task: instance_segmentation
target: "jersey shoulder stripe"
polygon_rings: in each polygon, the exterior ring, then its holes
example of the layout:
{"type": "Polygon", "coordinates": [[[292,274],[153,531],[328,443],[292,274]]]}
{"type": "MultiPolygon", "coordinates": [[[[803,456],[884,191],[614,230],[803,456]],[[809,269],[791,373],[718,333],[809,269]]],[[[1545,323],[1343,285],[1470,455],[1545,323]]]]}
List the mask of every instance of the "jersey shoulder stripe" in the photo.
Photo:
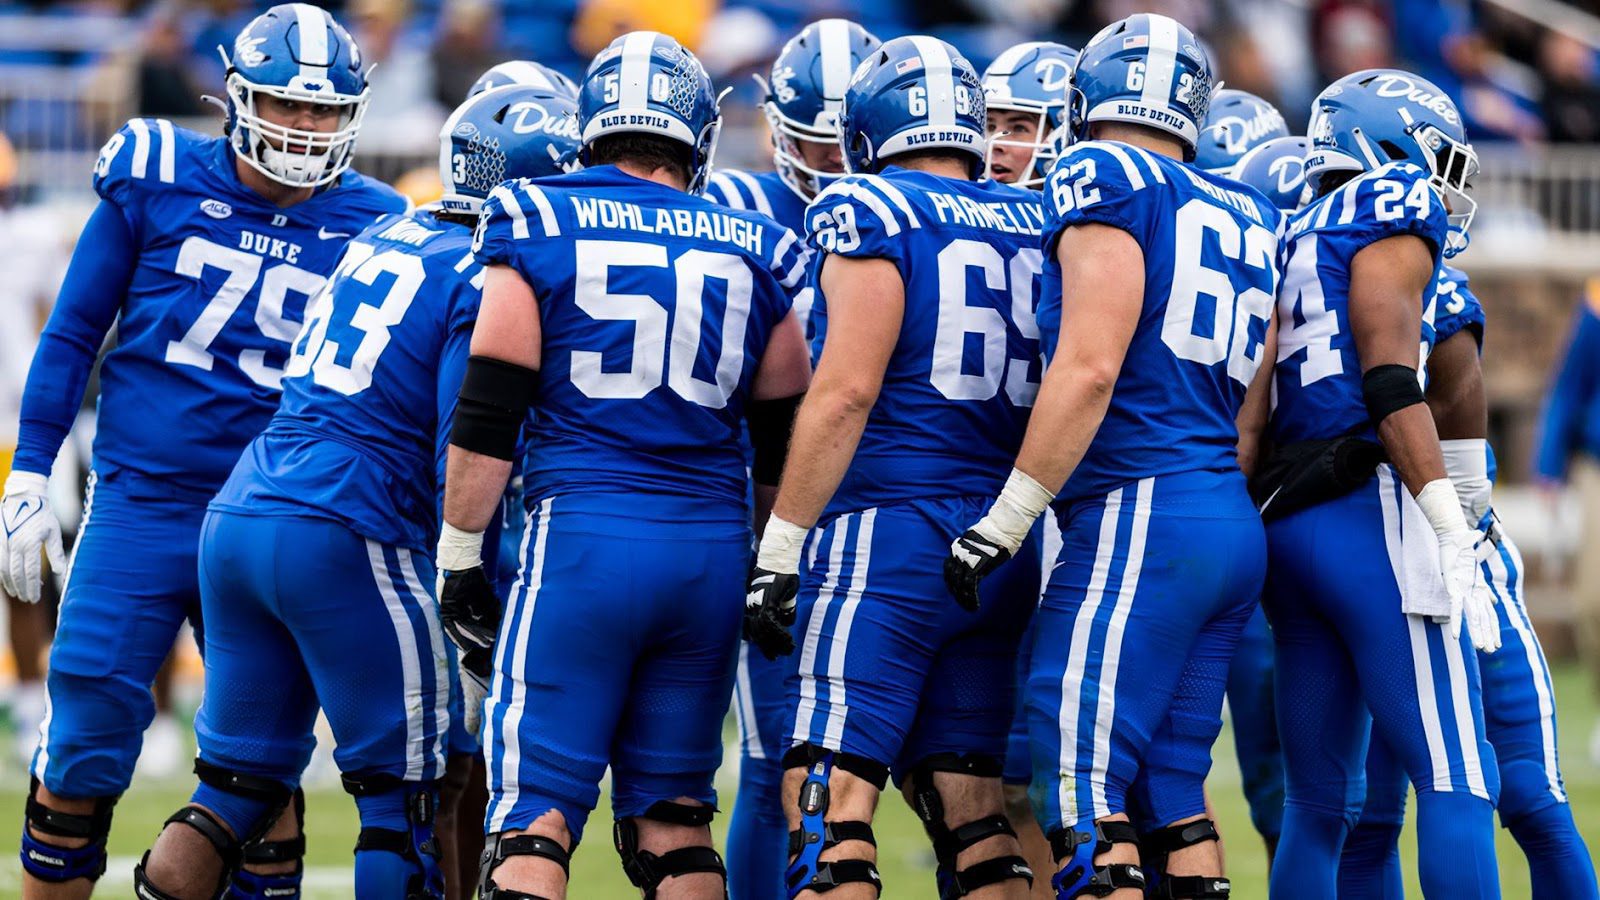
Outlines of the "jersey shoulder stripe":
{"type": "Polygon", "coordinates": [[[759,180],[748,173],[735,169],[719,170],[713,174],[707,188],[708,198],[734,209],[757,211],[769,218],[773,216],[773,206],[759,180]]]}

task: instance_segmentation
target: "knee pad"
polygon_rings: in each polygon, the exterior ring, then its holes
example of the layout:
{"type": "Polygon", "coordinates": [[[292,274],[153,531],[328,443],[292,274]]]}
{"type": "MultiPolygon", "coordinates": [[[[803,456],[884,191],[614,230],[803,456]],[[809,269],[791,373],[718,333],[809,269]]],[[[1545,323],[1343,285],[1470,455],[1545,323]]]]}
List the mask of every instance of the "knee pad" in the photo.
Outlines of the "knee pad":
{"type": "Polygon", "coordinates": [[[985,859],[962,869],[956,869],[958,856],[963,850],[997,835],[1017,836],[1004,814],[987,816],[953,827],[945,824],[945,808],[934,781],[934,773],[943,772],[983,778],[1001,778],[1003,761],[976,754],[941,753],[926,757],[910,770],[905,780],[912,793],[912,805],[932,843],[937,862],[937,881],[941,900],[954,900],[982,887],[1011,879],[1024,879],[1032,886],[1033,873],[1023,857],[1012,854],[985,859]]]}
{"type": "Polygon", "coordinates": [[[1140,844],[1146,860],[1157,873],[1156,883],[1152,887],[1149,896],[1166,900],[1225,900],[1230,896],[1231,884],[1227,878],[1204,876],[1171,876],[1166,874],[1167,857],[1174,851],[1208,841],[1219,841],[1220,837],[1212,820],[1206,819],[1179,825],[1170,826],[1146,833],[1140,837],[1140,844]]]}
{"type": "MultiPolygon", "coordinates": [[[[645,900],[654,900],[658,886],[664,879],[678,875],[702,872],[719,874],[726,882],[726,870],[721,856],[710,846],[689,846],[658,854],[640,849],[637,825],[632,816],[615,820],[613,832],[614,843],[622,862],[624,872],[634,886],[641,889],[645,900]]],[[[709,825],[715,813],[714,807],[683,804],[671,801],[657,801],[642,814],[642,818],[696,828],[709,825]]]]}
{"type": "Polygon", "coordinates": [[[1052,830],[1047,836],[1055,862],[1071,861],[1051,879],[1058,900],[1074,900],[1086,896],[1095,898],[1106,897],[1117,890],[1126,888],[1144,891],[1147,884],[1146,876],[1139,865],[1120,863],[1095,866],[1094,857],[1109,851],[1114,844],[1124,843],[1139,847],[1138,833],[1131,823],[1119,821],[1094,822],[1092,832],[1066,828],[1052,830]]]}
{"type": "Polygon", "coordinates": [[[346,792],[357,798],[396,795],[404,809],[407,828],[402,830],[363,825],[358,835],[354,853],[375,852],[393,854],[402,858],[411,868],[406,881],[405,900],[429,900],[443,897],[444,879],[439,864],[439,850],[434,831],[437,782],[409,782],[391,774],[358,772],[341,775],[341,780],[346,792]]]}
{"type": "Polygon", "coordinates": [[[119,798],[115,797],[97,799],[94,811],[87,814],[66,813],[46,807],[36,799],[40,784],[38,778],[32,778],[25,806],[25,821],[21,837],[20,859],[23,870],[40,881],[58,883],[84,878],[95,881],[104,873],[106,866],[106,841],[111,825],[113,809],[119,798]],[[66,847],[46,838],[34,837],[32,830],[57,838],[88,840],[83,847],[66,847]]]}
{"type": "Polygon", "coordinates": [[[294,791],[290,804],[265,826],[261,837],[240,846],[240,867],[234,871],[225,900],[280,900],[299,897],[303,873],[303,859],[305,851],[304,822],[304,793],[298,788],[294,791]],[[265,834],[285,814],[293,814],[297,826],[295,837],[274,841],[265,840],[265,834]],[[277,865],[281,863],[294,863],[290,871],[270,873],[251,872],[250,866],[277,865]]]}
{"type": "Polygon", "coordinates": [[[800,744],[790,749],[783,758],[784,769],[804,768],[808,771],[799,798],[801,827],[789,834],[789,853],[791,861],[785,873],[787,896],[792,899],[805,889],[823,893],[843,884],[866,883],[881,891],[881,879],[874,863],[863,859],[850,859],[822,862],[819,858],[823,852],[845,841],[863,841],[876,846],[870,823],[859,821],[824,821],[829,802],[829,781],[835,766],[874,784],[881,790],[888,780],[887,767],[863,756],[832,751],[810,744],[800,744]]]}
{"type": "Polygon", "coordinates": [[[479,900],[548,900],[543,897],[500,887],[493,882],[493,871],[505,860],[514,856],[532,856],[553,861],[560,866],[564,875],[569,873],[570,852],[555,840],[538,835],[526,834],[511,836],[497,834],[490,837],[480,857],[479,900]]]}
{"type": "MultiPolygon", "coordinates": [[[[165,820],[163,827],[175,824],[185,825],[202,835],[210,843],[222,862],[222,869],[214,895],[220,897],[230,896],[230,882],[239,865],[241,843],[231,833],[221,819],[201,807],[190,805],[180,809],[165,820]]],[[[134,869],[135,895],[160,900],[177,900],[149,880],[147,869],[150,854],[147,850],[134,869]]]]}

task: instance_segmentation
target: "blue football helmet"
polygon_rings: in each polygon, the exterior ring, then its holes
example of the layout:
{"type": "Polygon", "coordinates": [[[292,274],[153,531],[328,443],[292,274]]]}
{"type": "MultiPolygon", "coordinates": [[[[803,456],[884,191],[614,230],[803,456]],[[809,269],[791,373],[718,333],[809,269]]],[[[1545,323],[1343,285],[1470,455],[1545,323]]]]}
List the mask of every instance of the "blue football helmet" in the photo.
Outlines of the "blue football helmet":
{"type": "Polygon", "coordinates": [[[700,194],[712,169],[714,153],[721,126],[720,99],[700,61],[674,38],[657,32],[636,31],[618,37],[592,60],[580,88],[579,105],[583,163],[595,140],[608,135],[626,133],[656,134],[683,143],[691,149],[689,192],[700,194]]]}
{"type": "Polygon", "coordinates": [[[521,85],[535,87],[565,95],[575,102],[578,95],[578,87],[570,78],[553,68],[531,60],[513,60],[500,63],[485,71],[470,88],[467,94],[468,99],[490,89],[510,85],[521,85]]]}
{"type": "Polygon", "coordinates": [[[986,161],[986,111],[981,83],[973,66],[953,46],[933,37],[916,35],[896,38],[882,44],[857,69],[850,82],[839,117],[845,169],[852,173],[876,173],[884,158],[905,152],[942,148],[956,149],[971,155],[970,177],[979,178],[986,161]]]}
{"type": "Polygon", "coordinates": [[[349,34],[325,10],[303,3],[275,5],[251,21],[237,36],[231,54],[219,47],[226,70],[226,133],[238,157],[271,179],[293,187],[323,186],[337,179],[351,164],[357,134],[368,102],[369,86],[358,48],[349,34]],[[327,132],[302,130],[267,121],[258,112],[258,98],[264,95],[298,103],[333,106],[340,113],[337,128],[327,132]]]}
{"type": "Polygon", "coordinates": [[[1308,139],[1296,135],[1271,139],[1252,148],[1238,162],[1231,177],[1262,192],[1278,209],[1285,211],[1295,211],[1310,198],[1305,176],[1305,157],[1310,145],[1308,139]]]}
{"type": "Polygon", "coordinates": [[[1280,112],[1271,104],[1256,95],[1240,90],[1221,88],[1216,90],[1202,128],[1194,162],[1196,166],[1214,174],[1231,176],[1242,157],[1252,149],[1267,141],[1289,136],[1289,130],[1280,112]]]}
{"type": "Polygon", "coordinates": [[[490,89],[466,100],[451,115],[440,132],[439,173],[444,190],[439,204],[442,212],[476,216],[489,192],[504,181],[562,174],[580,168],[577,161],[580,144],[575,101],[561,92],[523,85],[507,85],[490,89]]]}
{"type": "Polygon", "coordinates": [[[839,173],[821,171],[804,163],[796,142],[804,141],[837,145],[839,141],[838,116],[851,76],[862,60],[880,45],[880,41],[860,25],[844,19],[832,18],[813,22],[786,43],[772,66],[770,81],[760,81],[766,93],[763,108],[770,127],[775,168],[783,182],[804,199],[812,198],[836,178],[839,173]]]}
{"type": "Polygon", "coordinates": [[[1466,247],[1476,203],[1469,194],[1470,181],[1478,171],[1478,156],[1467,141],[1459,108],[1440,88],[1418,75],[1395,69],[1370,69],[1345,76],[1323,90],[1314,101],[1309,128],[1311,147],[1306,160],[1306,178],[1317,196],[1332,188],[1326,177],[1335,172],[1369,172],[1391,162],[1408,162],[1429,171],[1429,182],[1440,192],[1449,210],[1450,232],[1443,255],[1454,256],[1466,247]]]}
{"type": "Polygon", "coordinates": [[[1027,168],[1018,173],[1014,186],[1040,189],[1058,154],[1058,138],[1065,121],[1071,74],[1078,52],[1055,42],[1027,42],[1009,48],[993,61],[981,76],[988,111],[1005,110],[1038,116],[1034,141],[1021,141],[997,135],[989,137],[990,156],[996,146],[1020,147],[1032,152],[1027,168]]]}
{"type": "Polygon", "coordinates": [[[1177,136],[1185,147],[1185,161],[1192,161],[1199,139],[1200,123],[1206,120],[1214,84],[1209,56],[1191,31],[1176,21],[1160,14],[1143,13],[1130,16],[1104,28],[1082,49],[1073,73],[1072,95],[1069,104],[1070,127],[1074,140],[1088,140],[1090,123],[1105,121],[1125,122],[1145,126],[1177,136]]]}

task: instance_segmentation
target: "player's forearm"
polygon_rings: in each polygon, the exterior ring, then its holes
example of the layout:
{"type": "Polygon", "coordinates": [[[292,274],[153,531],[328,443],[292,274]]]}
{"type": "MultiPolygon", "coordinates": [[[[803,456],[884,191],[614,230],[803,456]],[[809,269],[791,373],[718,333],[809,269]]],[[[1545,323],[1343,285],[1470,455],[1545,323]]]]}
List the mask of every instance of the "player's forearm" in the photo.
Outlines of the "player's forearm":
{"type": "Polygon", "coordinates": [[[1432,416],[1425,404],[1415,404],[1387,415],[1378,426],[1378,435],[1392,463],[1399,472],[1404,483],[1415,497],[1430,482],[1447,477],[1438,437],[1432,416]]]}
{"type": "Polygon", "coordinates": [[[1030,476],[1053,495],[1059,492],[1088,449],[1108,409],[1115,381],[1115,375],[1058,364],[1051,367],[1042,383],[1016,463],[1016,468],[1030,476]]]}
{"type": "Polygon", "coordinates": [[[862,392],[838,389],[818,384],[808,393],[799,410],[779,493],[771,513],[790,523],[808,528],[814,525],[841,482],[855,453],[875,399],[862,392]]]}
{"type": "Polygon", "coordinates": [[[484,531],[497,510],[512,470],[512,462],[468,450],[458,446],[450,446],[448,456],[444,503],[444,521],[455,528],[474,533],[484,531]]]}

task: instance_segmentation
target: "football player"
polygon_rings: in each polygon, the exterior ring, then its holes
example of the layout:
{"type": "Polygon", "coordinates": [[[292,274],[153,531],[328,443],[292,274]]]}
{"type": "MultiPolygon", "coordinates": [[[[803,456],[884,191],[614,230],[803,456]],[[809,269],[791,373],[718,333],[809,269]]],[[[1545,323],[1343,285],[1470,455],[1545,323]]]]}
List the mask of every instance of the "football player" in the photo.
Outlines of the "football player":
{"type": "Polygon", "coordinates": [[[1237,165],[1248,152],[1270,140],[1289,137],[1289,131],[1281,114],[1274,106],[1258,96],[1242,90],[1219,88],[1214,94],[1196,151],[1195,165],[1213,174],[1234,177],[1237,165]]]}
{"type": "MultiPolygon", "coordinates": [[[[105,866],[105,840],[116,800],[127,787],[153,707],[150,684],[186,617],[201,635],[196,555],[205,508],[250,440],[265,426],[278,402],[282,374],[308,299],[320,290],[348,240],[381,214],[403,211],[406,202],[389,188],[348,169],[367,101],[366,66],[349,34],[324,11],[303,3],[274,6],[244,27],[227,58],[225,135],[209,138],[160,119],[133,119],[107,142],[95,167],[94,186],[101,199],[86,227],[28,377],[16,462],[0,505],[5,524],[4,587],[28,601],[39,598],[41,548],[62,572],[61,536],[45,495],[45,476],[73,419],[102,338],[116,321],[119,341],[103,363],[98,427],[82,532],[75,549],[47,679],[51,707],[34,758],[21,855],[25,890],[30,897],[86,897],[105,866]]],[[[236,888],[245,896],[298,891],[300,844],[246,847],[236,888]]],[[[208,770],[218,792],[233,789],[227,773],[208,770]]]]}
{"type": "Polygon", "coordinates": [[[1431,82],[1398,70],[1364,70],[1327,87],[1314,102],[1305,171],[1315,199],[1289,219],[1280,256],[1285,270],[1277,306],[1281,325],[1271,427],[1277,485],[1260,485],[1272,567],[1264,600],[1276,647],[1278,724],[1285,759],[1287,802],[1270,886],[1273,898],[1334,898],[1340,852],[1363,802],[1363,771],[1369,732],[1395,753],[1417,791],[1420,884],[1428,896],[1498,897],[1492,814],[1499,783],[1493,750],[1486,739],[1477,654],[1500,646],[1492,592],[1479,573],[1481,531],[1463,514],[1422,389],[1419,371],[1433,343],[1437,273],[1441,260],[1464,248],[1474,205],[1465,188],[1478,167],[1455,104],[1431,82]]]}
{"type": "MultiPolygon", "coordinates": [[[[1280,836],[1285,795],[1282,749],[1278,737],[1273,690],[1273,644],[1264,609],[1258,603],[1245,628],[1229,668],[1226,694],[1234,732],[1236,754],[1252,823],[1266,845],[1269,866],[1280,836]]],[[[1280,137],[1257,145],[1240,158],[1229,177],[1255,188],[1286,215],[1300,207],[1304,192],[1304,157],[1309,144],[1304,137],[1280,137]]],[[[1247,420],[1257,426],[1253,433],[1241,435],[1241,468],[1248,477],[1254,474],[1263,416],[1248,416],[1247,420]]]]}
{"type": "Polygon", "coordinates": [[[467,99],[490,89],[512,85],[522,85],[554,92],[576,102],[578,93],[577,85],[566,75],[550,67],[532,60],[512,60],[497,64],[484,72],[469,89],[467,99]]]}
{"type": "Polygon", "coordinates": [[[1273,261],[1280,213],[1254,190],[1191,166],[1214,81],[1207,56],[1190,30],[1163,15],[1139,14],[1110,25],[1080,52],[1073,78],[1072,145],[1063,152],[1045,188],[1045,275],[1038,322],[1049,363],[1026,439],[1003,491],[985,515],[952,545],[945,576],[959,600],[1011,556],[1046,505],[1054,504],[1062,530],[1063,548],[1037,614],[1028,697],[1034,764],[1034,794],[1059,867],[1053,882],[1059,898],[1144,896],[1141,854],[1160,880],[1159,897],[1228,897],[1214,825],[1206,814],[1203,785],[1216,735],[1228,663],[1260,590],[1265,561],[1263,534],[1236,459],[1236,417],[1249,396],[1264,397],[1272,297],[1278,278],[1273,261]]]}
{"type": "MultiPolygon", "coordinates": [[[[748,173],[731,169],[719,169],[709,179],[706,196],[732,208],[757,210],[800,234],[807,204],[844,172],[837,117],[849,79],[861,61],[879,46],[879,40],[860,25],[844,19],[825,19],[812,23],[785,44],[772,66],[762,107],[772,140],[774,172],[748,173]]],[[[807,283],[797,293],[795,305],[810,338],[816,331],[812,324],[814,288],[807,283]]],[[[782,743],[781,733],[769,735],[774,748],[782,743]]],[[[760,710],[771,707],[758,706],[758,721],[768,721],[760,710]]],[[[821,345],[812,338],[813,350],[821,345]]]]}
{"type": "Polygon", "coordinates": [[[1056,157],[1066,112],[1069,78],[1078,52],[1054,42],[1028,42],[1009,47],[992,62],[982,75],[987,110],[986,129],[988,136],[987,177],[1011,185],[1040,190],[1056,157]]]}
{"type": "Polygon", "coordinates": [[[748,419],[756,484],[773,484],[810,364],[790,291],[804,275],[802,246],[795,235],[759,213],[728,210],[698,196],[710,167],[720,123],[715,93],[698,60],[672,38],[649,31],[619,37],[592,62],[580,92],[584,172],[506,184],[492,192],[479,225],[476,256],[487,268],[483,305],[453,427],[439,555],[445,621],[462,652],[463,676],[493,680],[482,721],[491,792],[481,882],[482,897],[566,897],[568,864],[610,764],[615,843],[628,878],[649,898],[723,896],[723,862],[711,846],[714,785],[737,656],[740,601],[752,543],[742,425],[748,419]],[[531,431],[525,471],[530,520],[523,537],[523,572],[502,616],[479,564],[481,533],[496,509],[524,421],[531,431]]]}
{"type": "MultiPolygon", "coordinates": [[[[1040,190],[1060,148],[1068,142],[1065,124],[1068,80],[1078,52],[1055,42],[1028,42],[1006,49],[982,74],[986,104],[988,145],[987,174],[994,181],[1040,190]]],[[[1030,663],[1031,633],[1025,633],[1016,656],[1017,691],[1005,758],[1003,779],[1006,814],[1017,834],[1030,868],[1039,873],[1051,869],[1049,846],[1034,815],[1028,793],[1032,772],[1023,690],[1030,663]]],[[[1060,531],[1046,516],[1041,520],[1043,583],[1060,547],[1060,531]]],[[[1034,882],[1035,897],[1054,897],[1047,878],[1034,882]]]]}
{"type": "Polygon", "coordinates": [[[531,116],[567,116],[572,105],[549,91],[512,85],[479,94],[456,110],[441,130],[441,174],[446,194],[434,208],[381,218],[354,238],[326,288],[315,297],[284,374],[283,401],[265,431],[250,444],[206,514],[200,556],[202,606],[207,629],[206,700],[196,718],[201,782],[188,806],[176,813],[134,874],[140,896],[215,897],[246,836],[257,833],[291,790],[310,755],[319,699],[335,734],[335,759],[360,814],[354,886],[357,897],[443,897],[433,818],[444,761],[450,669],[432,588],[433,568],[428,553],[437,530],[436,455],[441,420],[447,423],[463,376],[482,277],[469,249],[478,206],[505,179],[551,172],[550,149],[571,153],[576,145],[518,125],[531,116]],[[222,774],[234,790],[215,786],[222,774]]]}
{"type": "Polygon", "coordinates": [[[1000,776],[1012,703],[1014,653],[1037,596],[1037,571],[1019,566],[964,610],[949,604],[936,570],[957,521],[1000,485],[1025,425],[1039,366],[1033,315],[1041,214],[1035,194],[980,178],[985,158],[983,90],[973,66],[942,40],[916,35],[886,42],[855,72],[839,121],[848,175],[824,190],[806,211],[808,239],[822,256],[814,271],[819,302],[827,302],[830,322],[813,387],[797,418],[792,450],[751,578],[745,633],[765,655],[794,652],[789,626],[799,614],[801,654],[787,692],[792,721],[785,758],[784,803],[790,826],[788,896],[868,898],[880,889],[871,819],[890,774],[922,820],[936,853],[940,896],[1026,896],[1031,877],[1002,808],[1000,776]],[[802,548],[812,527],[811,550],[802,567],[802,548]]]}
{"type": "MultiPolygon", "coordinates": [[[[1599,897],[1593,860],[1573,820],[1559,765],[1553,688],[1547,664],[1523,603],[1523,559],[1490,506],[1496,467],[1495,455],[1487,440],[1487,407],[1480,360],[1486,316],[1464,273],[1448,264],[1441,268],[1435,307],[1435,346],[1427,361],[1427,401],[1439,434],[1445,468],[1462,501],[1464,516],[1485,532],[1493,547],[1480,572],[1499,601],[1496,610],[1502,649],[1480,657],[1486,735],[1494,749],[1500,776],[1499,817],[1526,855],[1534,896],[1589,900],[1599,897]]],[[[1381,740],[1374,738],[1368,751],[1366,804],[1340,858],[1340,898],[1376,898],[1404,896],[1398,849],[1407,789],[1404,767],[1381,740]]]]}
{"type": "MultiPolygon", "coordinates": [[[[836,118],[850,77],[863,58],[880,44],[877,39],[858,24],[842,19],[824,19],[810,24],[784,45],[772,67],[763,106],[772,139],[774,172],[752,173],[720,168],[709,177],[705,196],[733,209],[755,209],[797,233],[803,233],[805,206],[844,171],[836,118]]],[[[789,722],[785,702],[785,671],[793,667],[793,658],[769,659],[741,643],[734,698],[740,750],[739,786],[729,824],[727,855],[730,895],[738,900],[772,900],[782,897],[787,824],[782,805],[782,759],[789,722]]],[[[796,291],[795,308],[803,326],[809,326],[814,288],[804,281],[796,291]]]]}

